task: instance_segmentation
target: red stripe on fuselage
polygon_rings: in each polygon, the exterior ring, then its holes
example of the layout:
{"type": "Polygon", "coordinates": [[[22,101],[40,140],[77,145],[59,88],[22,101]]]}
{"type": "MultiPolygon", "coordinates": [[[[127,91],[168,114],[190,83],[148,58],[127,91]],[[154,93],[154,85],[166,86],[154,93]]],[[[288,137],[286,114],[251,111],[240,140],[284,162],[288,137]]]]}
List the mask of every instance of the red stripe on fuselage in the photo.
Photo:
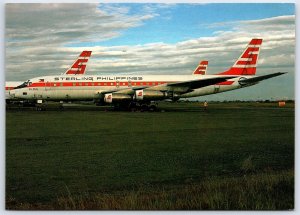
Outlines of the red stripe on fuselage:
{"type": "Polygon", "coordinates": [[[80,87],[93,86],[108,86],[106,87],[113,86],[155,86],[167,83],[168,82],[41,82],[35,82],[37,83],[33,83],[29,86],[27,87],[75,87],[82,86],[80,87]]]}
{"type": "Polygon", "coordinates": [[[5,90],[13,90],[15,88],[13,87],[5,87],[5,90]]]}
{"type": "MultiPolygon", "coordinates": [[[[41,83],[37,82],[38,83],[32,83],[29,87],[33,88],[56,87],[93,87],[102,86],[106,87],[119,86],[119,87],[126,86],[133,86],[131,87],[138,86],[155,86],[165,84],[168,82],[45,82],[41,83]]],[[[217,85],[230,85],[234,83],[234,81],[226,81],[216,84],[217,85]]]]}

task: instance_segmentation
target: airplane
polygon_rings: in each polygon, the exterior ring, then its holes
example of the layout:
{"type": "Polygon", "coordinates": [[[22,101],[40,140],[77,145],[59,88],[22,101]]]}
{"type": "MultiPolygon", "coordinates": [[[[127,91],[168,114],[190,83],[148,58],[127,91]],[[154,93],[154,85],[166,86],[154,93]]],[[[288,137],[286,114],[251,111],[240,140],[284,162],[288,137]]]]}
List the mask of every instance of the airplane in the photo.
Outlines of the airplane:
{"type": "Polygon", "coordinates": [[[256,84],[263,80],[275,77],[286,73],[280,72],[259,76],[256,75],[256,69],[260,48],[262,43],[262,39],[255,39],[251,40],[242,54],[228,70],[212,75],[104,75],[62,76],[43,76],[30,79],[11,91],[14,97],[21,99],[29,99],[41,102],[50,100],[54,101],[93,100],[97,103],[104,104],[113,104],[119,106],[125,105],[129,108],[141,108],[142,110],[153,109],[157,108],[150,102],[169,99],[176,101],[182,98],[188,98],[224,92],[251,86],[256,84]]]}
{"type": "Polygon", "coordinates": [[[206,75],[206,73],[208,65],[208,61],[201,61],[196,69],[194,70],[193,75],[206,75]]]}
{"type": "MultiPolygon", "coordinates": [[[[69,68],[63,73],[60,75],[83,75],[85,74],[86,66],[90,56],[91,56],[92,51],[82,51],[80,54],[69,68]]],[[[21,85],[24,81],[21,82],[17,81],[7,81],[9,82],[5,82],[5,95],[6,103],[8,104],[12,102],[14,100],[16,100],[16,98],[11,96],[11,95],[10,91],[14,89],[16,87],[21,85]]]]}

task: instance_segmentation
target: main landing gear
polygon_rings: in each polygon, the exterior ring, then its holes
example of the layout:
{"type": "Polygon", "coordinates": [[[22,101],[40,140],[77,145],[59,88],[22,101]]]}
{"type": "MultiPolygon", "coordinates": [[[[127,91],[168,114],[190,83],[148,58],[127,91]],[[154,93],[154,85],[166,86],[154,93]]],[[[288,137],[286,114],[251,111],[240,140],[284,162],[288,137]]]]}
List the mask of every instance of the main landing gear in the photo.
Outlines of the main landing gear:
{"type": "MultiPolygon", "coordinates": [[[[48,102],[46,101],[41,100],[37,100],[35,106],[36,111],[44,111],[46,110],[48,106],[48,102]]],[[[60,101],[58,106],[59,110],[64,110],[63,101],[60,101]]],[[[57,107],[57,105],[54,106],[57,107]]]]}
{"type": "Polygon", "coordinates": [[[46,109],[46,104],[47,103],[43,102],[43,100],[37,100],[36,103],[36,111],[45,111],[46,109]]]}
{"type": "Polygon", "coordinates": [[[141,103],[143,104],[136,102],[131,102],[129,105],[128,109],[132,112],[138,111],[143,112],[147,111],[152,112],[153,112],[157,111],[158,107],[157,106],[158,104],[153,102],[149,103],[141,103]]]}

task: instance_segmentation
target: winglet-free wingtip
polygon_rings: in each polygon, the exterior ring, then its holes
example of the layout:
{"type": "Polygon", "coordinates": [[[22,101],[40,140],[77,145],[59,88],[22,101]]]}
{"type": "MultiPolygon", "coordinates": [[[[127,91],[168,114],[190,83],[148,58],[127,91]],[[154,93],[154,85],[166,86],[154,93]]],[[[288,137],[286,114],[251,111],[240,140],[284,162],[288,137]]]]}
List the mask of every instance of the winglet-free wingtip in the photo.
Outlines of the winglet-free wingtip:
{"type": "Polygon", "coordinates": [[[289,73],[287,72],[278,72],[274,74],[276,74],[276,76],[278,76],[283,75],[289,73]]]}
{"type": "Polygon", "coordinates": [[[285,74],[287,72],[279,72],[275,73],[266,75],[258,76],[256,77],[243,80],[240,81],[240,83],[246,83],[244,84],[250,83],[254,83],[264,80],[275,77],[285,74]]]}

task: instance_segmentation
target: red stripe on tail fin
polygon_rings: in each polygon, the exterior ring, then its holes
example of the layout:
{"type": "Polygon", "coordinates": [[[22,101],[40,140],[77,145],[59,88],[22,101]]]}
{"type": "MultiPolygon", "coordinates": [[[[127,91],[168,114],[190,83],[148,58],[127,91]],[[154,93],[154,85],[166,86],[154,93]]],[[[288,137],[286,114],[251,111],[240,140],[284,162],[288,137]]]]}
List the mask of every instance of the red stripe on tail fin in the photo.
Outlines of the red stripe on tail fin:
{"type": "Polygon", "coordinates": [[[67,75],[83,75],[85,72],[86,67],[88,60],[91,55],[92,51],[83,51],[75,61],[72,65],[64,74],[67,75]]]}
{"type": "Polygon", "coordinates": [[[218,74],[221,75],[255,75],[256,73],[256,68],[258,60],[259,53],[261,44],[262,44],[262,39],[252,39],[247,46],[245,50],[230,69],[224,72],[218,74]]]}
{"type": "Polygon", "coordinates": [[[205,75],[207,70],[208,65],[208,61],[201,61],[196,69],[194,70],[193,75],[205,75]]]}
{"type": "Polygon", "coordinates": [[[92,52],[93,51],[83,51],[80,55],[80,57],[90,57],[92,52]]]}

